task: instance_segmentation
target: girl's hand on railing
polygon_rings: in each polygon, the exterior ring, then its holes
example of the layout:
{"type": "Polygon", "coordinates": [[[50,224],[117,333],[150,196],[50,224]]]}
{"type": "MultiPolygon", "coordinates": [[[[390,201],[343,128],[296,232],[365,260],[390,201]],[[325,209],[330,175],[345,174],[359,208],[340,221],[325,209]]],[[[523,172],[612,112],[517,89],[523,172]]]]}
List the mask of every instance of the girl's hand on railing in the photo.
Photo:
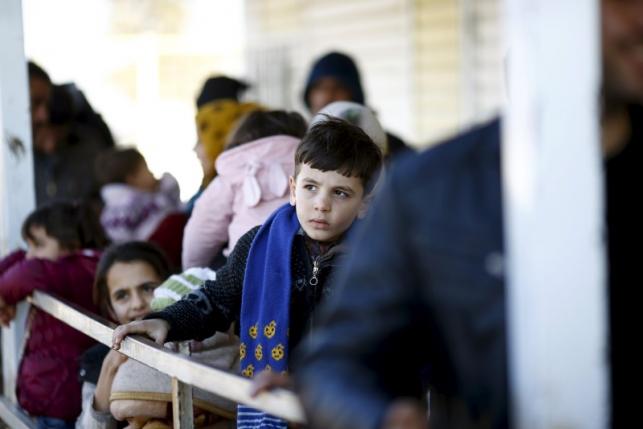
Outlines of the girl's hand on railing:
{"type": "Polygon", "coordinates": [[[119,350],[123,340],[127,335],[134,334],[142,334],[147,336],[154,340],[158,344],[163,345],[167,336],[170,327],[168,322],[162,319],[149,319],[147,320],[134,321],[127,324],[118,326],[113,332],[112,343],[112,348],[115,350],[119,350]]]}

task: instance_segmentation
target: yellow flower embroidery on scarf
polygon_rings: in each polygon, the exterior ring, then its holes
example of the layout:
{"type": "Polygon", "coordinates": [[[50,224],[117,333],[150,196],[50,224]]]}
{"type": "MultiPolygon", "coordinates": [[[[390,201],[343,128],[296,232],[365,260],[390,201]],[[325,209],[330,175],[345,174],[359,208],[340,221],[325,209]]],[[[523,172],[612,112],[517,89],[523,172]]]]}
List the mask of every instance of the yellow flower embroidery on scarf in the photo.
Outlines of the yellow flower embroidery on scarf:
{"type": "Polygon", "coordinates": [[[249,328],[249,334],[251,338],[256,339],[258,334],[258,328],[257,323],[249,328]]]}
{"type": "Polygon", "coordinates": [[[284,346],[281,344],[279,344],[273,348],[271,354],[273,359],[278,361],[284,358],[285,352],[284,346]]]}
{"type": "Polygon", "coordinates": [[[273,320],[268,324],[264,327],[264,334],[267,338],[271,338],[275,335],[276,329],[276,321],[273,320]]]}
{"type": "Polygon", "coordinates": [[[250,364],[242,371],[242,375],[245,377],[250,378],[252,378],[254,374],[254,365],[250,364]]]}

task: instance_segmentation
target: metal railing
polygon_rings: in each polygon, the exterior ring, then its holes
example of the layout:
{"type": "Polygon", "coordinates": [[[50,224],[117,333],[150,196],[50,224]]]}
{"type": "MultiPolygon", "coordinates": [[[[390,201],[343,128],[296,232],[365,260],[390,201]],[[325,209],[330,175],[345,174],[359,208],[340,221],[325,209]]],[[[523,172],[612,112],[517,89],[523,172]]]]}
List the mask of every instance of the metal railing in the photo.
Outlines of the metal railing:
{"type": "MultiPolygon", "coordinates": [[[[161,372],[172,378],[172,392],[174,427],[180,429],[191,427],[192,416],[191,403],[191,385],[233,401],[251,406],[294,423],[305,423],[304,413],[295,394],[283,389],[279,389],[253,397],[250,396],[251,384],[250,380],[207,366],[179,353],[172,352],[141,336],[128,336],[122,343],[119,352],[161,372]]],[[[34,306],[106,345],[111,346],[113,328],[104,320],[96,316],[87,314],[81,309],[73,304],[39,291],[35,291],[29,301],[34,306]]],[[[4,399],[0,404],[0,418],[13,427],[25,428],[30,427],[24,420],[24,414],[4,399]]]]}

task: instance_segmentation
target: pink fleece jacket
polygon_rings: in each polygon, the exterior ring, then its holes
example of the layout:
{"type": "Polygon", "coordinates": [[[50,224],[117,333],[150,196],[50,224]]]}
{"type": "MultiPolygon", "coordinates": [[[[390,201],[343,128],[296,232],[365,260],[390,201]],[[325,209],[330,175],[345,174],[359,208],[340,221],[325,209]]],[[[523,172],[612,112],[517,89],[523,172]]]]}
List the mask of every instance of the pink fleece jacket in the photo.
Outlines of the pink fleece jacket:
{"type": "Polygon", "coordinates": [[[263,223],[274,210],[288,201],[288,176],[294,174],[294,154],[300,139],[291,136],[279,135],[260,139],[224,152],[217,158],[216,164],[217,176],[205,190],[196,203],[193,211],[184,231],[182,260],[183,268],[207,266],[227,241],[229,245],[223,254],[228,255],[240,237],[250,229],[263,223]]]}

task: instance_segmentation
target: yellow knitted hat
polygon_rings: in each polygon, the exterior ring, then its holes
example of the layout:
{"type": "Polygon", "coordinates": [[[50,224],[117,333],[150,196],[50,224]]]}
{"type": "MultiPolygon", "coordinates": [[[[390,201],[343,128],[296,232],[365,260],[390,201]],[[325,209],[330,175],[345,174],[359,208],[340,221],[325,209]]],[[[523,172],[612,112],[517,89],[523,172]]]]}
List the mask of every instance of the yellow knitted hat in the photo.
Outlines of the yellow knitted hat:
{"type": "Polygon", "coordinates": [[[197,132],[199,140],[204,146],[205,152],[213,165],[220,153],[223,151],[227,136],[237,122],[245,113],[262,108],[258,104],[252,103],[240,103],[232,99],[225,99],[221,100],[216,100],[205,104],[199,108],[196,117],[197,132]]]}

